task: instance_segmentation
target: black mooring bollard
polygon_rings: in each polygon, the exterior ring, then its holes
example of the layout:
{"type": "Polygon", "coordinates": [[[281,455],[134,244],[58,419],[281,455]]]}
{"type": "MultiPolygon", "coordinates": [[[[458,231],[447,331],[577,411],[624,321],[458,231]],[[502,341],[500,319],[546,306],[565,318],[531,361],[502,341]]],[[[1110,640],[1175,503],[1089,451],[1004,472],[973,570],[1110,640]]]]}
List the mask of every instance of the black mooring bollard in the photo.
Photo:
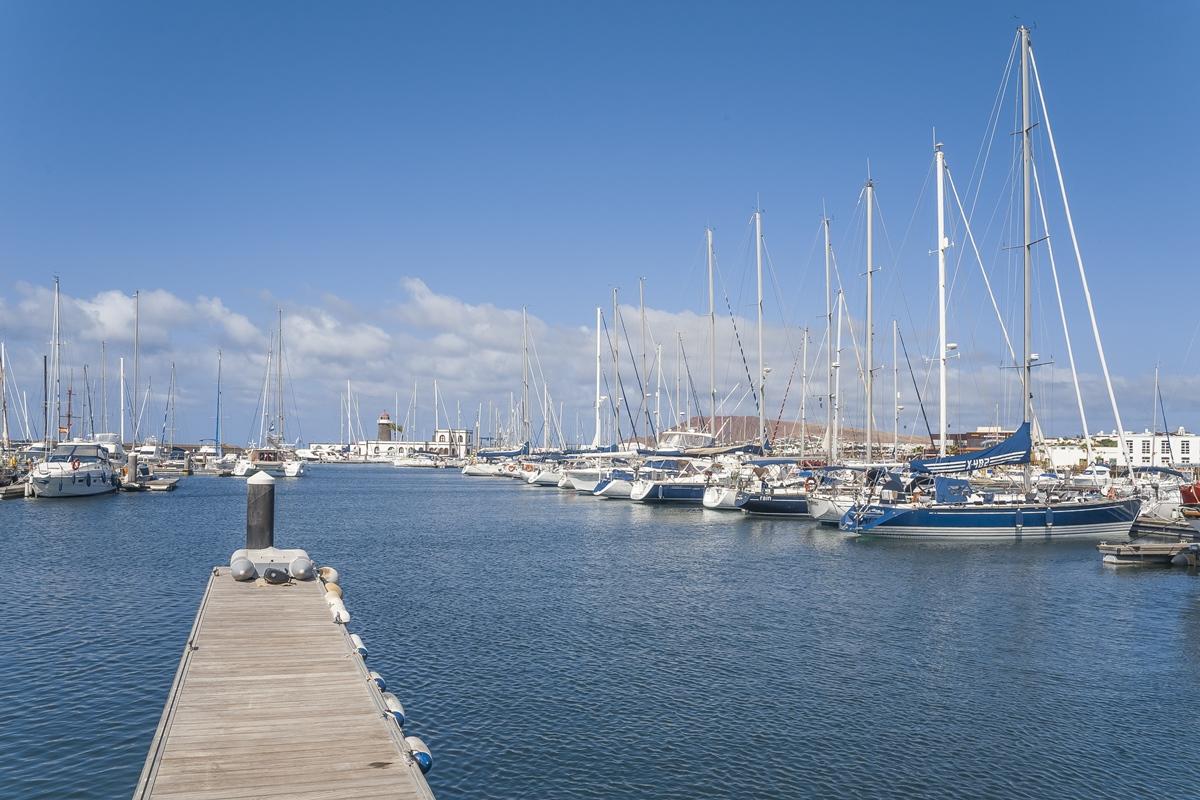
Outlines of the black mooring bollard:
{"type": "Polygon", "coordinates": [[[246,549],[253,550],[274,547],[275,479],[264,471],[258,471],[247,480],[246,549]]]}

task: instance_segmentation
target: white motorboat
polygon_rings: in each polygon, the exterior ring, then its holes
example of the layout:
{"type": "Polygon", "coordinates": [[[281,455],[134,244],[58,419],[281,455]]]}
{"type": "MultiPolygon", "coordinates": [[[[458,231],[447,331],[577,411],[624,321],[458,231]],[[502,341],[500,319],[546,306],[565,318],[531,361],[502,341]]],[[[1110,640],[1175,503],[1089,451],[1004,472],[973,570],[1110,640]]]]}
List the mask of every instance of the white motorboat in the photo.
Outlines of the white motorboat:
{"type": "Polygon", "coordinates": [[[242,456],[238,458],[233,468],[233,475],[239,477],[247,477],[258,471],[263,471],[275,477],[302,477],[305,473],[305,462],[297,458],[288,451],[274,448],[254,448],[245,452],[242,456]]]}
{"type": "Polygon", "coordinates": [[[30,474],[30,481],[35,497],[56,498],[98,495],[115,491],[119,482],[109,459],[108,451],[97,443],[72,441],[60,444],[51,452],[47,460],[37,465],[30,474]]]}

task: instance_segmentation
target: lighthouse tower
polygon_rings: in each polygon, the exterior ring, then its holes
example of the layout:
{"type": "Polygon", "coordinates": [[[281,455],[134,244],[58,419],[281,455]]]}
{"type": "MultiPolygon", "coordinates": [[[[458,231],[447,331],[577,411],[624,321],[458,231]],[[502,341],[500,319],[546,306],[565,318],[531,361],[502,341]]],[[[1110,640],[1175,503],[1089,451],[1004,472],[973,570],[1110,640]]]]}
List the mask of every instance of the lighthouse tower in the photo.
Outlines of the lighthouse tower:
{"type": "Polygon", "coordinates": [[[392,432],[393,430],[391,418],[387,411],[382,412],[377,421],[377,437],[378,441],[383,441],[387,442],[392,440],[392,432]]]}

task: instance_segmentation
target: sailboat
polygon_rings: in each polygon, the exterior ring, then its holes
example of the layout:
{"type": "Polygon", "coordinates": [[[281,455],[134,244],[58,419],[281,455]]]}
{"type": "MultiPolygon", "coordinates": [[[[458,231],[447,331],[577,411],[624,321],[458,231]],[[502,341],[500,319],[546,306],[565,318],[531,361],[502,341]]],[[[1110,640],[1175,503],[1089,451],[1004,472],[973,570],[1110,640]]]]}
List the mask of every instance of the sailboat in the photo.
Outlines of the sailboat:
{"type": "MultiPolygon", "coordinates": [[[[840,529],[853,533],[906,538],[1005,540],[1029,538],[1060,539],[1100,539],[1128,536],[1143,501],[1137,496],[1123,497],[1087,492],[1054,494],[1050,490],[1035,492],[1031,479],[1033,411],[1031,333],[1031,298],[1032,248],[1035,243],[1032,222],[1032,170],[1031,67],[1035,70],[1028,27],[1019,27],[1023,125],[1021,130],[1024,202],[1024,342],[1021,369],[1024,401],[1022,425],[1009,438],[984,450],[946,456],[945,375],[947,353],[945,305],[945,253],[950,243],[945,235],[943,198],[946,168],[941,144],[935,144],[938,207],[939,319],[939,349],[941,406],[939,458],[910,461],[907,481],[895,476],[879,489],[878,499],[856,504],[841,518],[840,529]],[[950,476],[1012,466],[1022,466],[1022,487],[1017,491],[989,490],[950,476]]],[[[1057,155],[1039,79],[1038,91],[1043,113],[1042,121],[1057,167],[1057,155]]],[[[1122,442],[1124,435],[1111,385],[1108,391],[1122,442]]],[[[1097,332],[1095,340],[1107,382],[1108,378],[1103,350],[1097,332]]],[[[1091,314],[1091,301],[1081,263],[1080,271],[1091,314]]],[[[1075,235],[1063,189],[1068,224],[1075,235]]]]}
{"type": "Polygon", "coordinates": [[[259,440],[239,457],[233,468],[233,476],[246,477],[260,470],[277,477],[302,477],[305,473],[305,463],[285,440],[285,408],[282,323],[282,312],[280,309],[278,327],[278,353],[269,348],[264,386],[259,440]]]}
{"type": "Polygon", "coordinates": [[[30,486],[34,495],[40,498],[57,498],[87,496],[114,492],[119,482],[108,449],[102,444],[72,438],[60,443],[52,438],[51,431],[55,429],[60,435],[71,436],[71,415],[68,407],[67,424],[62,426],[60,390],[61,382],[61,310],[59,280],[55,278],[52,320],[52,359],[53,401],[55,420],[53,429],[49,421],[50,397],[45,404],[45,446],[48,456],[32,469],[29,476],[30,486]]]}

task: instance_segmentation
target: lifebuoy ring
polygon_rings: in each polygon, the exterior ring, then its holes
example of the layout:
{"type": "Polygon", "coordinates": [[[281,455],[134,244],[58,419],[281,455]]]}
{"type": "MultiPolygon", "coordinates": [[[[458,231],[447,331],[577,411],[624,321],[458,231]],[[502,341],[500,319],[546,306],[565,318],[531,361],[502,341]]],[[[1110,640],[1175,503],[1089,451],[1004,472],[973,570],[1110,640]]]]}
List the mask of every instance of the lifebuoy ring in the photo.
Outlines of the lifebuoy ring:
{"type": "Polygon", "coordinates": [[[1110,486],[1107,491],[1107,498],[1111,500],[1116,498],[1116,494],[1115,487],[1110,486]]]}
{"type": "Polygon", "coordinates": [[[70,463],[72,470],[77,470],[80,468],[81,462],[78,458],[73,458],[70,463]]]}

